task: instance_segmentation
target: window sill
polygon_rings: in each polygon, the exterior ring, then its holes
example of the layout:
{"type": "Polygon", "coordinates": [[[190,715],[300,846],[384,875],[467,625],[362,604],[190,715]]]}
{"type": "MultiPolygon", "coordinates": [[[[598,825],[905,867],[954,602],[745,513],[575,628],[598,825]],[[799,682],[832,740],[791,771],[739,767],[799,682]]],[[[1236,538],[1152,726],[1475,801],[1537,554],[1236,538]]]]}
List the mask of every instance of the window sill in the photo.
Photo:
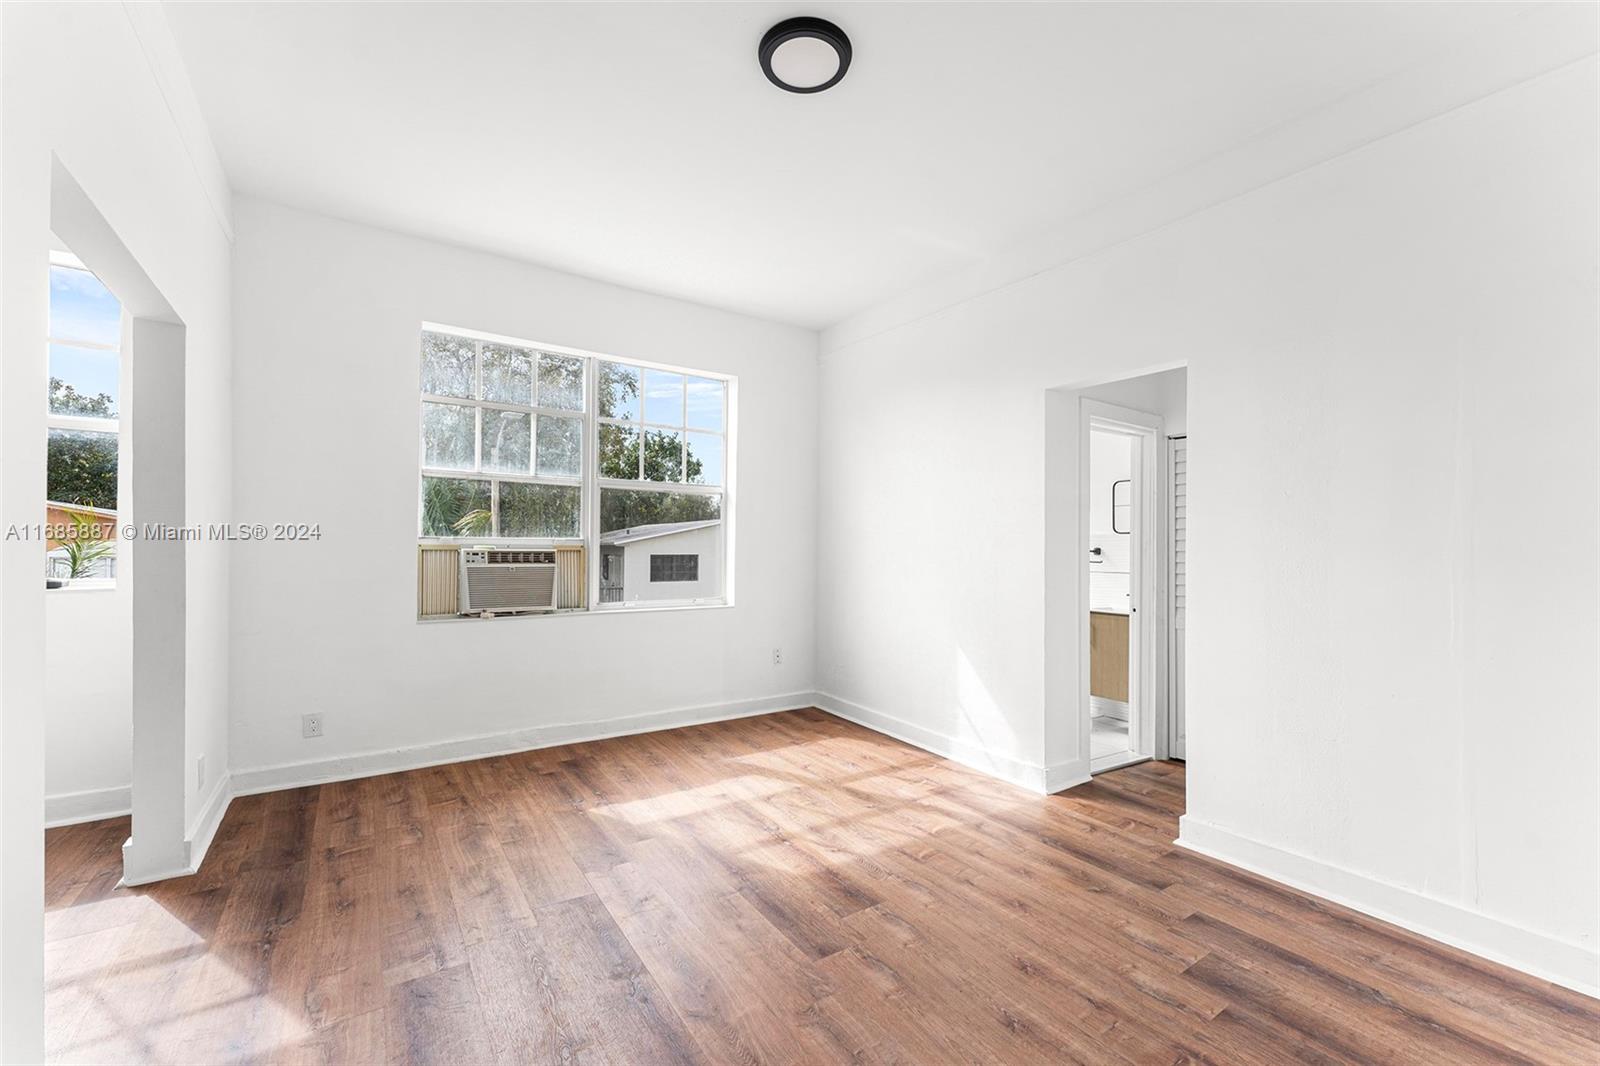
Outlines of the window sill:
{"type": "Polygon", "coordinates": [[[117,588],[116,580],[81,579],[57,588],[46,588],[47,595],[70,593],[115,592],[117,588]]]}
{"type": "Polygon", "coordinates": [[[490,618],[470,615],[417,617],[416,622],[420,624],[478,623],[561,617],[605,615],[625,615],[671,612],[712,611],[730,609],[736,605],[726,602],[715,603],[638,606],[614,605],[582,609],[571,609],[548,612],[503,615],[490,618]]]}

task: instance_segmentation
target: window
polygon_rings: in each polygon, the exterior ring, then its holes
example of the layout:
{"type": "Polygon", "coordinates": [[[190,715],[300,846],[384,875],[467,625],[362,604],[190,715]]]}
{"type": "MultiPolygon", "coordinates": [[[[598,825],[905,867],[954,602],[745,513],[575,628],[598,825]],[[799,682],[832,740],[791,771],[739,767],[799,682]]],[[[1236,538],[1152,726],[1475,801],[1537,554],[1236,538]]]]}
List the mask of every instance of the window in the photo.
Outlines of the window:
{"type": "Polygon", "coordinates": [[[422,336],[421,371],[421,534],[428,537],[576,539],[582,536],[581,515],[585,366],[582,358],[425,330],[422,336]]]}
{"type": "Polygon", "coordinates": [[[121,307],[114,295],[71,254],[60,252],[51,255],[48,344],[46,524],[49,528],[47,574],[51,580],[77,583],[110,582],[116,575],[116,524],[118,503],[121,307]]]}
{"type": "Polygon", "coordinates": [[[668,555],[652,554],[650,558],[650,581],[655,582],[693,582],[698,580],[698,571],[699,555],[683,554],[668,555]]]}
{"type": "Polygon", "coordinates": [[[425,327],[420,344],[420,536],[447,540],[582,542],[595,571],[585,575],[584,603],[619,607],[723,602],[724,525],[730,451],[728,424],[730,378],[686,369],[656,367],[565,349],[439,327],[425,327]]]}

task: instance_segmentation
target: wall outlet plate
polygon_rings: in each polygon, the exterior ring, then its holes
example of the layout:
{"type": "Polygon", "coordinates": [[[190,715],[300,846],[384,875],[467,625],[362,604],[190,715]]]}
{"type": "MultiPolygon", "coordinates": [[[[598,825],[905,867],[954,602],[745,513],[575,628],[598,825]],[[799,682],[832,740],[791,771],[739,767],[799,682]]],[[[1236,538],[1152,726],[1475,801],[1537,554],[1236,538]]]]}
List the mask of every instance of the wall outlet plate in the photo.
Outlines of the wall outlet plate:
{"type": "Polygon", "coordinates": [[[206,758],[204,754],[200,754],[196,761],[196,780],[197,788],[204,788],[206,781],[206,758]]]}
{"type": "Polygon", "coordinates": [[[772,661],[774,666],[782,665],[783,660],[782,648],[775,647],[772,653],[772,661]]]}
{"type": "Polygon", "coordinates": [[[323,736],[323,715],[319,713],[302,714],[302,738],[317,738],[323,736]]]}

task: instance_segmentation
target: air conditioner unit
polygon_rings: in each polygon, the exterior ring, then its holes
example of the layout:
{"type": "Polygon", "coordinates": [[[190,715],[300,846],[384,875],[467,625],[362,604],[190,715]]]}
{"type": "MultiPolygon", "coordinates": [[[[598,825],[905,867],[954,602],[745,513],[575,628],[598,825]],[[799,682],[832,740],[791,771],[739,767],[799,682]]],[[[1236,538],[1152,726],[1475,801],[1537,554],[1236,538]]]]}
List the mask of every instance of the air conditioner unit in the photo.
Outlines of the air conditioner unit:
{"type": "Polygon", "coordinates": [[[474,547],[460,549],[459,610],[464,614],[552,611],[557,607],[557,577],[556,554],[554,550],[503,549],[474,547]]]}

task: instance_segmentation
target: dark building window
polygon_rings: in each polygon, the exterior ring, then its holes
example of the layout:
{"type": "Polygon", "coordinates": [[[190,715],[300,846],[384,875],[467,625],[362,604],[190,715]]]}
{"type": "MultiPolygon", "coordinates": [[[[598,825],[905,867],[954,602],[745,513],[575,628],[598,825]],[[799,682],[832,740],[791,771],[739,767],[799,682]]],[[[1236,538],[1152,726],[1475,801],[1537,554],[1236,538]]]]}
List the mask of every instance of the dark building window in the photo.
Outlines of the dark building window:
{"type": "Polygon", "coordinates": [[[698,566],[699,556],[695,554],[681,554],[669,555],[651,554],[650,559],[650,582],[693,582],[698,580],[698,566]]]}

